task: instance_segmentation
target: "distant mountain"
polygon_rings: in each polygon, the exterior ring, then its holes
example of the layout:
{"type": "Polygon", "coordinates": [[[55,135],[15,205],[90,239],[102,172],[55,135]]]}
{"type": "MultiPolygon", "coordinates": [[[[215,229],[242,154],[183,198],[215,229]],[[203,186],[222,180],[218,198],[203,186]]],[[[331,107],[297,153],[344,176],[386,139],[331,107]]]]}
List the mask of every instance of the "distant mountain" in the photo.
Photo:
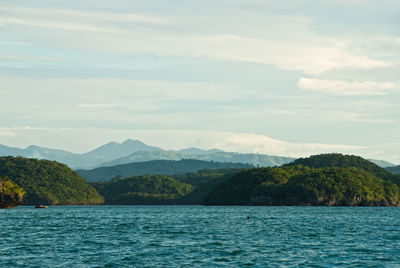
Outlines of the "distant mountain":
{"type": "MultiPolygon", "coordinates": [[[[99,167],[113,166],[123,164],[148,161],[153,160],[171,160],[194,159],[208,161],[224,162],[243,163],[264,167],[271,166],[278,166],[292,162],[296,159],[293,158],[260,154],[246,154],[230,152],[226,152],[218,149],[205,150],[193,147],[179,150],[164,150],[158,147],[148,145],[140,141],[129,139],[121,143],[111,142],[101,146],[89,152],[81,154],[72,153],[67,151],[36,146],[32,145],[24,149],[0,145],[0,156],[20,156],[30,158],[43,159],[57,161],[65,164],[74,169],[91,169],[99,167]]],[[[382,160],[370,160],[383,168],[395,165],[382,160]]]]}
{"type": "Polygon", "coordinates": [[[75,167],[80,166],[82,162],[79,154],[71,153],[66,151],[36,146],[32,145],[24,149],[17,148],[0,145],[0,156],[20,156],[28,158],[44,159],[49,160],[57,161],[66,164],[71,167],[75,167]]]}
{"type": "Polygon", "coordinates": [[[87,153],[80,155],[81,160],[83,163],[82,168],[89,167],[93,167],[98,166],[101,162],[111,161],[118,158],[124,157],[136,152],[141,151],[149,151],[149,152],[153,151],[160,150],[160,148],[152,146],[147,145],[141,141],[128,139],[122,143],[112,142],[108,143],[93,150],[87,153]]]}
{"type": "Polygon", "coordinates": [[[148,174],[152,175],[152,174],[175,175],[189,173],[193,173],[198,171],[207,169],[208,170],[236,168],[249,168],[253,167],[252,165],[239,163],[228,163],[210,162],[198,160],[182,160],[178,161],[166,160],[155,160],[151,161],[126,164],[109,167],[102,167],[90,170],[77,170],[77,173],[90,182],[109,181],[117,176],[126,177],[136,176],[148,174]]]}
{"type": "Polygon", "coordinates": [[[217,149],[215,149],[205,150],[193,147],[184,149],[176,151],[178,152],[187,154],[196,155],[206,155],[219,152],[224,152],[224,151],[217,149]]]}
{"type": "Polygon", "coordinates": [[[389,167],[394,167],[395,165],[387,161],[381,160],[369,159],[367,160],[379,166],[384,168],[389,167]]]}
{"type": "Polygon", "coordinates": [[[21,157],[51,160],[61,162],[74,169],[81,168],[93,168],[104,162],[127,156],[138,151],[149,151],[160,150],[160,148],[147,145],[142,142],[135,140],[131,140],[129,139],[122,143],[112,142],[99,147],[89,152],[82,154],[71,153],[66,151],[35,146],[30,146],[25,149],[11,147],[0,145],[0,156],[23,156],[21,157]]]}
{"type": "MultiPolygon", "coordinates": [[[[245,154],[226,152],[218,150],[213,150],[216,152],[212,152],[200,154],[192,154],[181,152],[184,150],[178,151],[174,151],[158,150],[156,151],[142,151],[134,153],[126,157],[121,158],[108,162],[102,163],[99,167],[103,167],[112,166],[136,162],[140,162],[154,160],[170,160],[193,159],[208,161],[242,163],[250,164],[256,166],[279,166],[283,164],[289,163],[295,160],[294,158],[286,157],[273,156],[258,154],[245,154]]],[[[195,150],[189,149],[192,153],[195,150]]]]}
{"type": "Polygon", "coordinates": [[[398,166],[390,167],[386,167],[385,170],[393,174],[400,174],[400,165],[398,166]]]}

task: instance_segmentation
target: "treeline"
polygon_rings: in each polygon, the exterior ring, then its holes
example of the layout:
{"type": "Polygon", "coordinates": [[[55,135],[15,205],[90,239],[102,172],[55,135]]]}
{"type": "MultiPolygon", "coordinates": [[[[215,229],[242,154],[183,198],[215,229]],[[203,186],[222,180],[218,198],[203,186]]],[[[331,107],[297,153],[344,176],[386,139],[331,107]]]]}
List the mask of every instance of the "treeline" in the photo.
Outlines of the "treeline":
{"type": "Polygon", "coordinates": [[[200,172],[176,176],[146,176],[126,178],[120,178],[109,182],[92,184],[106,199],[106,204],[191,204],[220,205],[302,205],[351,206],[399,206],[399,176],[388,173],[382,168],[360,157],[337,154],[324,154],[296,160],[295,162],[282,167],[254,168],[244,169],[205,170],[200,172]],[[168,185],[169,192],[162,191],[161,185],[168,185]]]}
{"type": "Polygon", "coordinates": [[[192,205],[198,205],[203,204],[203,200],[205,196],[212,188],[228,178],[238,170],[236,169],[223,169],[219,170],[203,170],[196,173],[190,173],[183,175],[170,176],[164,175],[151,175],[135,176],[124,178],[118,177],[110,181],[106,182],[90,183],[105,199],[105,204],[116,205],[143,205],[141,204],[152,205],[158,204],[181,205],[185,204],[192,205]]]}
{"type": "Polygon", "coordinates": [[[243,171],[236,174],[231,178],[222,184],[214,188],[205,198],[205,204],[212,205],[317,205],[336,206],[340,205],[345,206],[397,206],[399,203],[399,187],[391,181],[381,179],[370,173],[358,168],[352,167],[341,168],[337,167],[315,168],[300,166],[296,166],[277,168],[262,168],[243,171]]]}
{"type": "Polygon", "coordinates": [[[195,205],[309,205],[340,206],[396,206],[400,205],[399,189],[400,175],[391,174],[378,166],[360,157],[338,154],[325,154],[299,159],[292,163],[279,167],[202,170],[192,173],[173,175],[152,175],[130,176],[126,178],[119,176],[109,181],[88,184],[86,180],[81,177],[65,165],[52,161],[10,157],[0,157],[0,177],[7,176],[11,180],[3,179],[3,189],[13,189],[21,194],[27,192],[24,196],[25,204],[46,204],[63,205],[74,204],[78,205],[87,204],[140,205],[186,204],[195,205]]]}
{"type": "Polygon", "coordinates": [[[96,182],[109,181],[117,176],[122,177],[128,177],[146,175],[156,175],[160,174],[167,175],[180,175],[188,173],[195,172],[202,170],[230,169],[247,168],[255,167],[249,164],[225,162],[204,161],[192,159],[185,159],[176,161],[170,160],[156,160],[118,165],[109,167],[102,167],[90,170],[77,170],[78,174],[90,182],[96,182]]]}
{"type": "Polygon", "coordinates": [[[132,177],[121,179],[115,179],[109,182],[99,183],[94,184],[98,192],[105,197],[107,204],[118,204],[122,205],[129,204],[174,204],[176,200],[191,192],[194,189],[192,185],[184,183],[166,175],[146,175],[142,176],[132,177]]]}

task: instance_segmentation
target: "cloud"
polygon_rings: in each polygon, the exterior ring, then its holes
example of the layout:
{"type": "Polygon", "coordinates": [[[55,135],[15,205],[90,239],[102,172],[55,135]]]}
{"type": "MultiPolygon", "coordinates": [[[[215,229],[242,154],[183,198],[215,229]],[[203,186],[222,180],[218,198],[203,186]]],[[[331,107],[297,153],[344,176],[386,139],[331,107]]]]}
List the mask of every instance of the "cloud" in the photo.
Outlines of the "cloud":
{"type": "Polygon", "coordinates": [[[32,44],[27,42],[26,42],[10,41],[0,41],[0,45],[5,45],[20,46],[28,46],[32,44]]]}
{"type": "Polygon", "coordinates": [[[92,32],[115,32],[118,30],[103,27],[99,27],[91,25],[84,24],[70,23],[72,22],[64,23],[52,21],[38,20],[20,19],[16,19],[12,18],[2,17],[0,20],[0,25],[6,25],[10,24],[13,25],[18,25],[30,27],[34,27],[53,28],[59,30],[77,31],[92,32]]]}
{"type": "Polygon", "coordinates": [[[296,85],[302,90],[315,92],[328,94],[353,96],[356,95],[386,95],[391,90],[395,90],[399,89],[399,85],[391,82],[374,82],[370,81],[358,82],[354,82],[335,80],[328,80],[309,78],[301,77],[296,85]]]}
{"type": "Polygon", "coordinates": [[[24,15],[26,17],[30,17],[36,19],[44,19],[44,18],[61,20],[68,21],[68,19],[77,20],[81,20],[104,21],[127,22],[161,25],[167,25],[171,23],[167,19],[156,16],[152,16],[140,14],[121,12],[116,13],[91,11],[89,12],[80,11],[69,9],[41,8],[31,8],[11,7],[1,6],[0,11],[12,17],[14,16],[17,17],[24,15]]]}
{"type": "Polygon", "coordinates": [[[16,133],[8,129],[0,129],[0,137],[13,137],[17,134],[16,133]]]}
{"type": "Polygon", "coordinates": [[[0,19],[0,24],[6,29],[11,25],[17,25],[23,27],[17,31],[22,33],[33,27],[45,28],[57,32],[44,35],[32,36],[37,42],[47,44],[79,50],[86,50],[116,54],[137,55],[143,54],[147,55],[213,59],[220,60],[257,63],[276,66],[281,69],[300,71],[307,74],[318,74],[335,69],[349,67],[359,69],[371,69],[389,66],[385,61],[373,59],[361,53],[353,53],[347,48],[348,41],[338,38],[324,37],[311,30],[312,21],[308,18],[299,16],[267,15],[269,16],[252,16],[245,12],[234,14],[235,18],[221,16],[217,19],[199,15],[195,16],[175,16],[173,22],[167,16],[149,16],[133,14],[76,11],[72,10],[15,8],[6,7],[1,9],[4,15],[0,19]],[[70,32],[65,35],[58,34],[60,30],[70,32]],[[211,28],[209,20],[216,20],[211,28]],[[255,31],[251,29],[259,29],[262,24],[262,31],[255,31]],[[151,23],[144,27],[141,23],[151,23]]]}
{"type": "Polygon", "coordinates": [[[76,105],[79,107],[88,108],[109,108],[117,106],[115,104],[111,104],[103,103],[104,104],[96,103],[87,103],[85,104],[80,104],[76,105]]]}
{"type": "Polygon", "coordinates": [[[35,61],[56,61],[57,59],[58,58],[48,57],[37,57],[33,56],[17,55],[0,55],[0,60],[9,61],[30,61],[28,60],[35,61]]]}

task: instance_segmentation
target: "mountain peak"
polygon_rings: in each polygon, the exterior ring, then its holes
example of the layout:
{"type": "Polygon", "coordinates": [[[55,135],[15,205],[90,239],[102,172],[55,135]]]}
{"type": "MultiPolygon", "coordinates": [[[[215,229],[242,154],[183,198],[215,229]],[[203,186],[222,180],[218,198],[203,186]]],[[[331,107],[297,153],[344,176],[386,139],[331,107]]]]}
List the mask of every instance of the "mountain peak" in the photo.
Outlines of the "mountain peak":
{"type": "Polygon", "coordinates": [[[121,144],[124,145],[134,144],[147,145],[141,141],[138,140],[128,139],[126,140],[121,144]]]}

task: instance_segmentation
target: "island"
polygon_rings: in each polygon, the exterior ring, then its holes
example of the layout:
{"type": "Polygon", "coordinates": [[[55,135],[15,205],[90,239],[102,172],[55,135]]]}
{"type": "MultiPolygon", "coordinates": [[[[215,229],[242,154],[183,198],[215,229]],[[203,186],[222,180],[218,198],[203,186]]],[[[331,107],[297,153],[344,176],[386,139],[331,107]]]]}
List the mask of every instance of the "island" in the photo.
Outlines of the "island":
{"type": "MultiPolygon", "coordinates": [[[[182,174],[149,174],[137,176],[129,176],[129,169],[124,169],[126,177],[118,175],[110,180],[99,182],[88,182],[67,166],[59,162],[18,157],[0,157],[0,177],[2,177],[1,207],[11,207],[22,203],[26,205],[142,205],[228,205],[259,206],[400,206],[400,175],[390,173],[372,162],[357,156],[332,153],[316,155],[298,159],[282,166],[268,167],[246,167],[205,170],[182,174]]],[[[195,163],[192,161],[185,160],[178,163],[161,161],[151,161],[153,170],[158,170],[158,163],[164,167],[168,163],[175,167],[184,163],[195,163]]]]}

